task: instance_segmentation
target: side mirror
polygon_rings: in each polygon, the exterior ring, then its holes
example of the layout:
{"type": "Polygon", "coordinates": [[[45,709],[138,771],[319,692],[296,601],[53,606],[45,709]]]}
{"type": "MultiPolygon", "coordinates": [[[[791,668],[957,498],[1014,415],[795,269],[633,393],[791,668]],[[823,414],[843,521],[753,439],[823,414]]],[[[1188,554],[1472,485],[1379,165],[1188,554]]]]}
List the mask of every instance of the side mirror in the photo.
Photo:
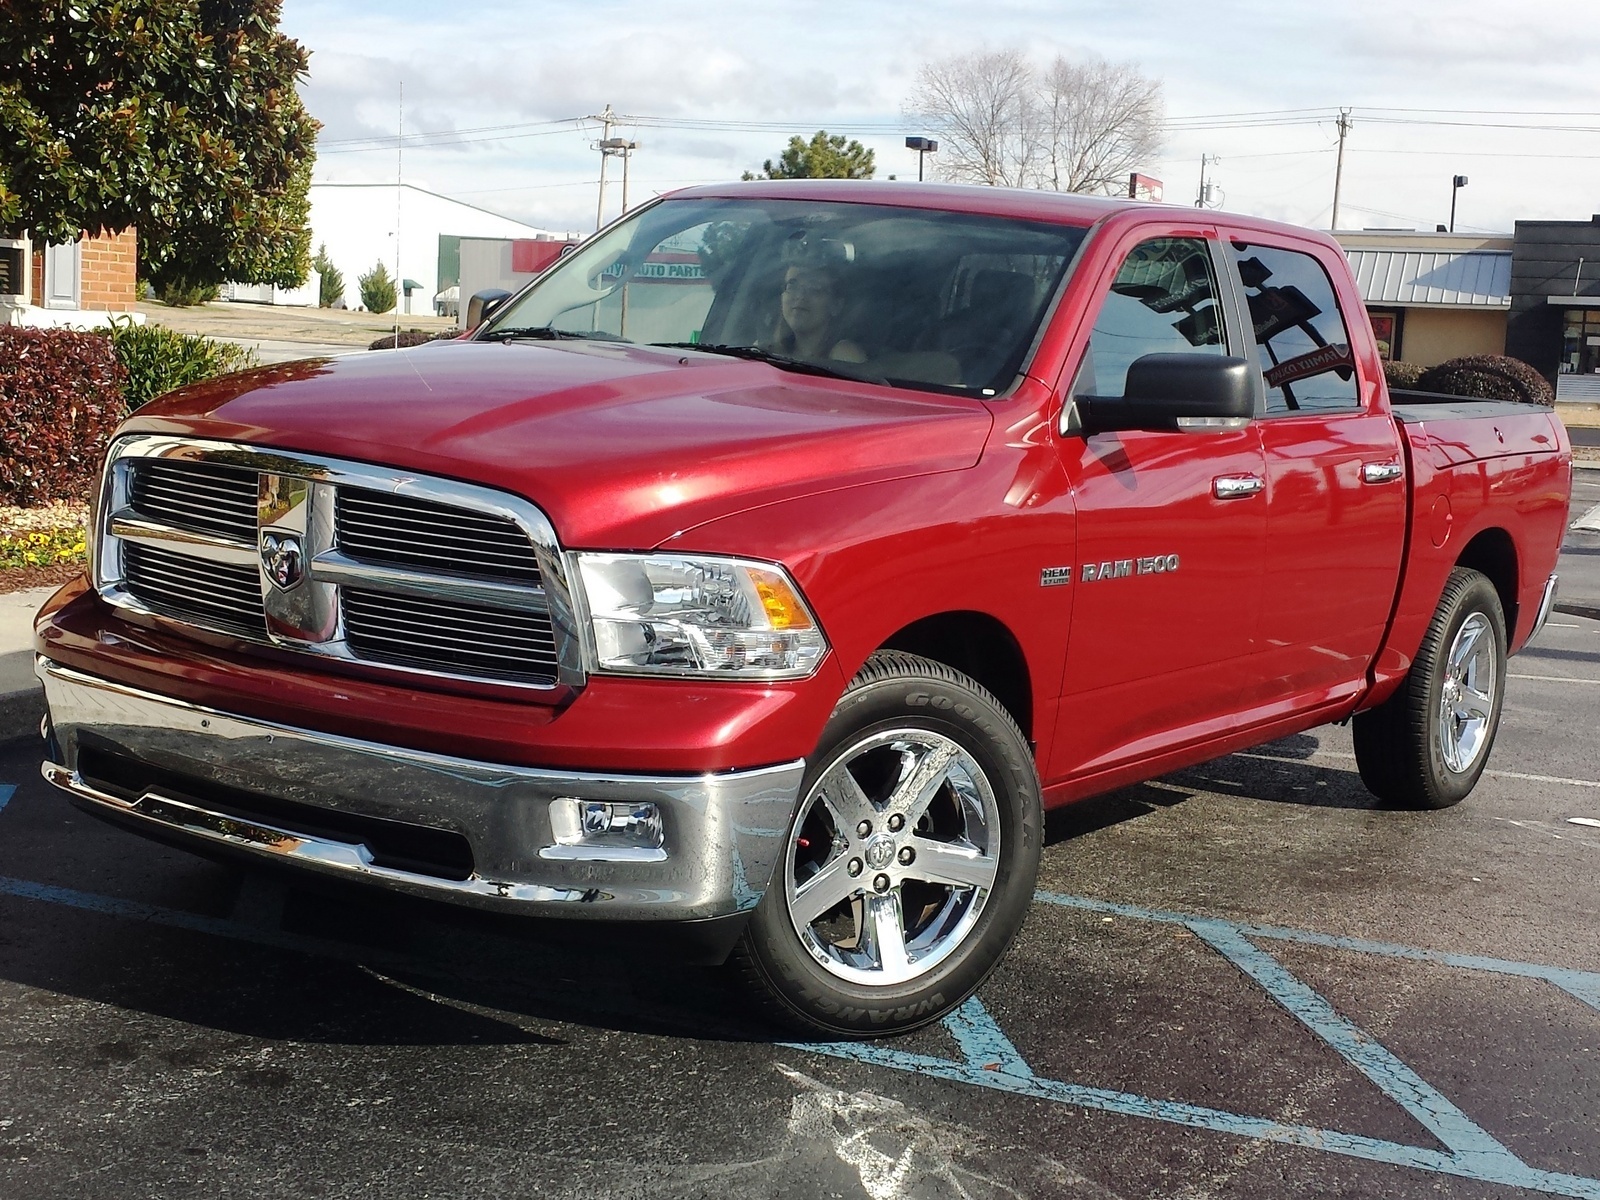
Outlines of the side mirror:
{"type": "Polygon", "coordinates": [[[468,303],[466,323],[466,330],[475,330],[486,320],[513,294],[505,289],[489,288],[474,293],[468,303]]]}
{"type": "Polygon", "coordinates": [[[1248,359],[1193,353],[1157,353],[1138,358],[1128,369],[1123,397],[1080,396],[1075,399],[1080,430],[1085,434],[1119,430],[1216,430],[1242,427],[1254,416],[1255,398],[1252,383],[1253,364],[1248,359]]]}

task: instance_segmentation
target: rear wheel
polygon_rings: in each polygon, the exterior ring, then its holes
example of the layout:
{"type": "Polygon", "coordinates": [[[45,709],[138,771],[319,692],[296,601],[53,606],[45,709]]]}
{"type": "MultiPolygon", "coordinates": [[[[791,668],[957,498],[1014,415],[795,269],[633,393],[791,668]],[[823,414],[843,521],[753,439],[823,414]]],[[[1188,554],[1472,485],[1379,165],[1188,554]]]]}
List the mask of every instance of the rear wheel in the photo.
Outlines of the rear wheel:
{"type": "Polygon", "coordinates": [[[1472,790],[1485,768],[1497,732],[1504,692],[1507,638],[1503,611],[1494,585],[1479,572],[1459,567],[1453,571],[1405,683],[1386,703],[1354,717],[1353,730],[1358,769],[1367,788],[1387,804],[1399,808],[1440,809],[1456,804],[1472,790]]]}
{"type": "Polygon", "coordinates": [[[1028,744],[1003,707],[974,681],[939,663],[887,651],[871,658],[839,702],[807,772],[782,861],[737,953],[742,970],[778,1016],[811,1032],[836,1037],[879,1035],[911,1029],[944,1016],[971,994],[999,961],[1029,907],[1038,864],[1041,822],[1038,783],[1028,744]]]}

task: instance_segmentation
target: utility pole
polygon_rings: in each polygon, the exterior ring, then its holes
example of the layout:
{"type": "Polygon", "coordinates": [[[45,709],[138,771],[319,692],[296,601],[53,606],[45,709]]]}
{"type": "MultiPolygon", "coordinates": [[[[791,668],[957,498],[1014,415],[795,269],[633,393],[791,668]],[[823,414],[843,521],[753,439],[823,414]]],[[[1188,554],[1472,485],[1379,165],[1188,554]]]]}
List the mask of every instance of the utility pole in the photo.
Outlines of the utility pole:
{"type": "Polygon", "coordinates": [[[1338,119],[1338,148],[1336,166],[1336,172],[1330,228],[1336,231],[1338,227],[1342,182],[1342,174],[1346,139],[1352,124],[1349,108],[1341,108],[1338,119]]]}
{"type": "Polygon", "coordinates": [[[602,139],[598,146],[604,158],[614,155],[620,156],[623,161],[622,200],[622,215],[628,211],[629,173],[631,154],[640,145],[635,141],[620,137],[602,139]]]}
{"type": "Polygon", "coordinates": [[[403,277],[401,273],[401,225],[403,202],[402,182],[403,176],[403,79],[399,83],[397,111],[397,151],[395,249],[396,275],[395,279],[396,295],[394,333],[394,348],[399,349],[400,323],[400,308],[404,294],[403,277]]]}
{"type": "Polygon", "coordinates": [[[604,199],[606,184],[606,165],[610,152],[606,147],[606,143],[611,141],[611,130],[613,125],[617,123],[616,115],[608,103],[601,114],[592,115],[589,119],[601,122],[603,129],[602,138],[599,146],[602,156],[600,170],[596,226],[597,231],[603,226],[604,199]]]}
{"type": "Polygon", "coordinates": [[[1206,207],[1210,202],[1214,185],[1207,180],[1207,172],[1208,166],[1214,167],[1219,161],[1218,156],[1203,155],[1201,167],[1199,187],[1195,207],[1200,208],[1206,207]]]}

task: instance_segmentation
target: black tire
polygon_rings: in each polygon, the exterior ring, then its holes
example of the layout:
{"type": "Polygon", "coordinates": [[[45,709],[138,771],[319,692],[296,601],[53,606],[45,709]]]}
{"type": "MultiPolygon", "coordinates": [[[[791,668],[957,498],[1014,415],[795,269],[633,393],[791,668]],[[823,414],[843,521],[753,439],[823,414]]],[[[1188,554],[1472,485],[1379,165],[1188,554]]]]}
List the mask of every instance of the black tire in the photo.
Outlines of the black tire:
{"type": "Polygon", "coordinates": [[[1501,715],[1506,677],[1506,623],[1499,596],[1489,579],[1477,571],[1459,567],[1452,572],[1411,669],[1400,689],[1380,706],[1355,715],[1352,735],[1360,777],[1369,791],[1390,807],[1406,809],[1442,809],[1456,804],[1473,790],[1489,759],[1501,715]],[[1493,687],[1486,727],[1468,762],[1452,764],[1447,759],[1441,731],[1448,733],[1443,708],[1446,687],[1450,684],[1449,657],[1466,624],[1476,618],[1487,623],[1493,687]]]}
{"type": "MultiPolygon", "coordinates": [[[[1029,744],[1003,706],[972,679],[940,663],[899,652],[880,652],[866,662],[837,704],[809,764],[775,874],[734,955],[734,963],[767,1011],[785,1025],[830,1038],[859,1038],[904,1032],[943,1018],[972,994],[1000,961],[1018,931],[1031,903],[1041,850],[1042,818],[1038,777],[1029,744]],[[963,936],[932,944],[951,948],[925,954],[926,972],[899,983],[869,984],[843,978],[821,962],[830,952],[806,947],[798,918],[791,919],[791,883],[803,869],[822,874],[815,862],[803,863],[802,821],[831,817],[821,785],[845,763],[869,764],[868,753],[898,752],[902,773],[913,760],[898,741],[849,757],[876,738],[897,738],[902,730],[965,753],[984,776],[999,820],[992,888],[967,891],[908,880],[893,887],[895,909],[924,913],[942,903],[957,913],[962,895],[973,905],[986,896],[963,936]],[[930,905],[920,902],[924,895],[945,898],[930,905]]],[[[874,868],[868,866],[855,887],[864,894],[829,912],[857,914],[856,949],[862,947],[874,868]]],[[[904,838],[931,831],[937,805],[961,809],[951,773],[915,829],[901,824],[904,838]]],[[[870,842],[853,838],[859,829],[833,833],[825,859],[830,866],[852,854],[869,854],[870,842]]],[[[881,802],[882,827],[872,841],[886,841],[901,786],[885,775],[890,798],[881,802]]],[[[970,772],[959,776],[971,797],[970,772]]]]}

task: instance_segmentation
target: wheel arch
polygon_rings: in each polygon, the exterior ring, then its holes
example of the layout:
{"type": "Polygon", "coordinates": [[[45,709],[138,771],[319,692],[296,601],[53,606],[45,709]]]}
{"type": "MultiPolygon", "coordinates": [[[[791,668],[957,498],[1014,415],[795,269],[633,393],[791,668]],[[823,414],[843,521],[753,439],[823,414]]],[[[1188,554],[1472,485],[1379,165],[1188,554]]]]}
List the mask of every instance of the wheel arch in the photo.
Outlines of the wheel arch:
{"type": "Polygon", "coordinates": [[[1492,526],[1477,533],[1462,550],[1456,561],[1456,566],[1475,570],[1486,576],[1495,588],[1504,612],[1508,642],[1515,637],[1517,626],[1520,569],[1515,542],[1507,530],[1492,526]]]}
{"type": "Polygon", "coordinates": [[[883,642],[877,649],[902,651],[945,664],[971,677],[998,699],[1031,744],[1035,741],[1033,684],[1026,657],[1017,638],[1003,621],[983,611],[959,610],[925,616],[902,627],[883,642]]]}

